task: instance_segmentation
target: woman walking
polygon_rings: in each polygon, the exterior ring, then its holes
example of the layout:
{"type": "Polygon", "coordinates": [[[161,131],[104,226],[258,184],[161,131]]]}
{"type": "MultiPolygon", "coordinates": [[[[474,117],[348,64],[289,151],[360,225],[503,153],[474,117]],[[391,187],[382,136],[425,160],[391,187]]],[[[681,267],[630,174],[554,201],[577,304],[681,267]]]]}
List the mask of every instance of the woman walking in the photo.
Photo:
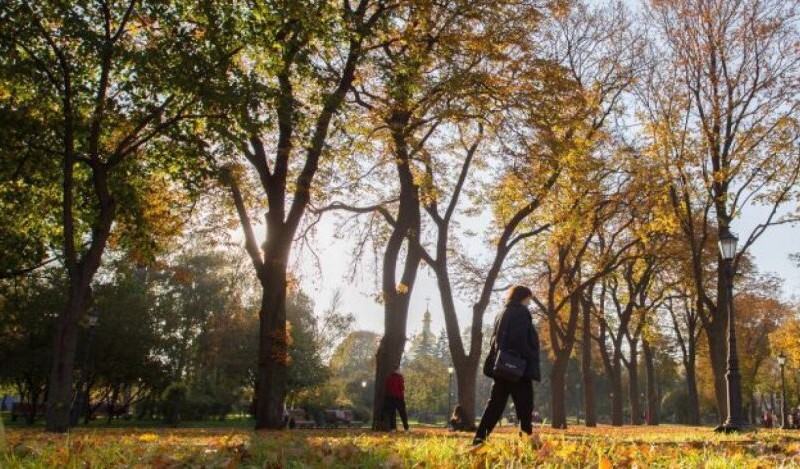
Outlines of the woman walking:
{"type": "Polygon", "coordinates": [[[484,366],[484,374],[494,380],[489,400],[473,441],[474,446],[482,444],[491,432],[504,412],[509,396],[512,398],[521,430],[527,434],[532,434],[533,389],[532,380],[540,381],[539,340],[528,308],[533,296],[532,291],[524,286],[515,286],[510,289],[503,313],[496,319],[491,340],[490,350],[484,366]]]}

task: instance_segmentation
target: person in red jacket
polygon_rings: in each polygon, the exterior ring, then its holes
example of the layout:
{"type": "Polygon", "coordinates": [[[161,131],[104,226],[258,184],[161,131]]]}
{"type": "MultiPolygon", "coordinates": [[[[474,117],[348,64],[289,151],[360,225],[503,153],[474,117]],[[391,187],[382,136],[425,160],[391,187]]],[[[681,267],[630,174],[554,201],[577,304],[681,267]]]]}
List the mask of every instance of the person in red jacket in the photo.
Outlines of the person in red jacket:
{"type": "Polygon", "coordinates": [[[404,396],[404,379],[398,367],[387,379],[385,386],[385,405],[389,422],[389,431],[394,432],[397,430],[396,413],[399,412],[405,432],[409,431],[408,421],[404,396]]]}

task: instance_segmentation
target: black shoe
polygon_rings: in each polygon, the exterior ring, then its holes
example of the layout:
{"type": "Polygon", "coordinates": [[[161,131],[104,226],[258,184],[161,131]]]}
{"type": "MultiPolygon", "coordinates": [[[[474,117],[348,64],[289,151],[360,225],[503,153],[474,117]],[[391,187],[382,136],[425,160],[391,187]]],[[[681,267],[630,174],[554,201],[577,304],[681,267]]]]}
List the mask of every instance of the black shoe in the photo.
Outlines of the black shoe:
{"type": "Polygon", "coordinates": [[[477,438],[477,437],[473,439],[472,443],[472,447],[477,447],[483,445],[485,442],[485,440],[480,438],[477,438]]]}

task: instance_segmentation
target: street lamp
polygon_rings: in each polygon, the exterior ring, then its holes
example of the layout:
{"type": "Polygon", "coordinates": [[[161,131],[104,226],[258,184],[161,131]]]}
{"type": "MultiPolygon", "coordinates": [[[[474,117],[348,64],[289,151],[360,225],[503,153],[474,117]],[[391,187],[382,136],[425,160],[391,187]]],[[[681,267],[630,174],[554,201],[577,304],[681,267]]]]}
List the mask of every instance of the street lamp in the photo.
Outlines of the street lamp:
{"type": "Polygon", "coordinates": [[[79,418],[85,411],[88,404],[88,386],[84,391],[84,386],[88,385],[88,369],[91,345],[94,339],[97,324],[98,325],[100,313],[98,307],[92,307],[87,314],[88,320],[88,332],[85,345],[80,380],[76,388],[76,399],[70,415],[70,426],[77,426],[79,418]]]}
{"type": "MultiPolygon", "coordinates": [[[[728,415],[725,423],[717,427],[714,431],[727,433],[739,431],[749,425],[744,418],[742,409],[741,386],[741,376],[739,370],[735,330],[735,319],[733,301],[734,261],[736,254],[738,238],[728,228],[724,228],[719,235],[719,246],[720,256],[723,262],[725,286],[724,291],[728,323],[728,349],[726,378],[727,386],[727,407],[728,415]]],[[[721,302],[719,297],[718,306],[721,302]]]]}
{"type": "Polygon", "coordinates": [[[777,357],[778,363],[780,367],[781,377],[781,429],[787,429],[789,428],[787,416],[786,397],[785,380],[785,376],[784,372],[786,361],[786,356],[782,350],[777,357]]]}
{"type": "Polygon", "coordinates": [[[370,397],[366,396],[366,392],[367,384],[368,384],[366,380],[362,380],[361,382],[362,394],[362,395],[368,402],[369,398],[370,397]]]}
{"type": "Polygon", "coordinates": [[[448,418],[447,418],[452,409],[452,380],[454,369],[452,366],[448,368],[448,377],[449,375],[448,384],[448,404],[447,411],[445,417],[445,425],[447,425],[448,418]]]}

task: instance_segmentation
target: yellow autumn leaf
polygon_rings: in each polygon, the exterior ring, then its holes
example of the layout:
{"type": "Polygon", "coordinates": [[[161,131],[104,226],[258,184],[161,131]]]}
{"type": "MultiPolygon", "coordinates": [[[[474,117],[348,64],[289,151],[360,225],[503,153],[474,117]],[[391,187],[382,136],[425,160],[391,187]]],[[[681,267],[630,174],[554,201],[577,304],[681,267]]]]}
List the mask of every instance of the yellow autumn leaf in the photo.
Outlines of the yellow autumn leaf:
{"type": "Polygon", "coordinates": [[[601,454],[599,454],[599,456],[598,469],[613,469],[613,464],[611,460],[605,455],[601,454]]]}

